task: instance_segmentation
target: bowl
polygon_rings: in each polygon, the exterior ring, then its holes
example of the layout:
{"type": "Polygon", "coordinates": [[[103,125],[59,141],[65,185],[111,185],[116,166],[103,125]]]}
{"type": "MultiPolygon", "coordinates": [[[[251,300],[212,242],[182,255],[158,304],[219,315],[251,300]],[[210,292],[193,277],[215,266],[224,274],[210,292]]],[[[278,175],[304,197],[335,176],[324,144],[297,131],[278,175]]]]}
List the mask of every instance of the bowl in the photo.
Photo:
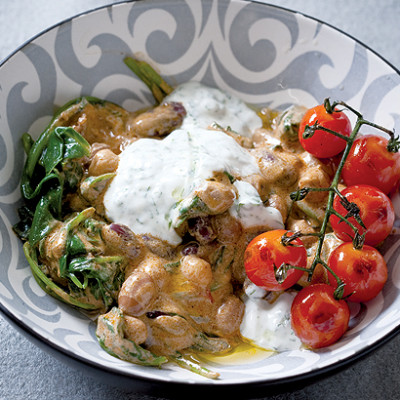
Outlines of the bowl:
{"type": "MultiPolygon", "coordinates": [[[[338,343],[319,351],[297,350],[284,352],[268,357],[255,357],[244,360],[234,359],[228,362],[210,361],[210,367],[221,374],[220,379],[212,381],[169,364],[163,369],[154,369],[133,365],[112,357],[101,349],[95,337],[95,323],[78,311],[45,294],[35,281],[23,253],[21,243],[11,228],[18,218],[16,211],[21,202],[19,187],[24,158],[21,136],[26,131],[36,138],[50,120],[56,108],[76,97],[89,95],[115,102],[132,111],[152,104],[152,98],[146,86],[127,69],[122,59],[134,55],[148,62],[172,85],[193,80],[231,92],[251,104],[283,109],[294,103],[310,107],[328,97],[344,101],[361,111],[366,119],[391,129],[400,129],[400,117],[397,106],[400,93],[400,74],[377,55],[357,41],[328,25],[300,14],[269,5],[237,0],[186,2],[182,0],[146,0],[138,2],[125,2],[102,8],[77,16],[43,32],[14,53],[0,65],[1,96],[0,101],[0,188],[1,192],[0,213],[0,309],[7,319],[36,343],[62,357],[99,372],[126,379],[205,386],[221,386],[254,384],[273,385],[302,380],[342,367],[368,353],[398,333],[400,329],[400,238],[396,222],[394,231],[381,248],[389,267],[389,279],[384,289],[378,297],[353,311],[355,323],[338,343]]],[[[399,217],[400,203],[395,194],[394,204],[399,217]]]]}

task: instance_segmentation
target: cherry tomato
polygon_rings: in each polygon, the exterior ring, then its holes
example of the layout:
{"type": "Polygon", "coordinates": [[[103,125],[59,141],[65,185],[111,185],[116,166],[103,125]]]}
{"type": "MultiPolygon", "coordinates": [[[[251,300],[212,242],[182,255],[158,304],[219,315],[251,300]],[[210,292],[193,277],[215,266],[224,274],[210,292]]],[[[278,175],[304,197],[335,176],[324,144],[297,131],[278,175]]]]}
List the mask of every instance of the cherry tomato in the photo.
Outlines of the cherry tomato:
{"type": "Polygon", "coordinates": [[[327,158],[332,157],[343,151],[346,145],[346,141],[330,133],[317,129],[312,137],[305,139],[304,140],[303,135],[306,125],[313,126],[317,121],[319,125],[346,136],[350,136],[352,129],[350,121],[346,115],[340,111],[335,111],[332,113],[328,113],[323,105],[319,105],[308,110],[304,116],[299,127],[298,135],[300,143],[304,149],[313,155],[319,158],[327,158]]]}
{"type": "Polygon", "coordinates": [[[366,135],[360,137],[355,140],[342,171],[342,177],[347,186],[359,184],[365,184],[377,187],[386,194],[398,188],[400,183],[400,153],[387,151],[388,139],[374,135],[366,135]]]}
{"type": "MultiPolygon", "coordinates": [[[[341,193],[348,201],[356,204],[360,210],[360,217],[366,227],[365,245],[375,246],[384,240],[391,232],[395,218],[394,210],[391,200],[381,191],[374,187],[366,185],[355,185],[344,189],[341,193]]],[[[330,219],[331,226],[337,237],[346,242],[351,241],[354,236],[354,231],[345,222],[340,220],[337,216],[331,214],[330,219]]],[[[336,196],[333,203],[333,209],[344,216],[348,215],[346,209],[341,205],[339,196],[336,196]]],[[[347,219],[358,229],[360,234],[364,233],[365,229],[360,226],[353,217],[347,219]]]]}
{"type": "Polygon", "coordinates": [[[308,286],[302,289],[296,296],[291,307],[291,320],[292,328],[295,333],[304,344],[315,349],[331,345],[341,338],[348,328],[350,313],[347,303],[343,300],[336,300],[334,297],[334,287],[323,283],[308,286]]]}
{"type": "MultiPolygon", "coordinates": [[[[365,244],[362,249],[355,249],[351,243],[344,243],[336,248],[331,254],[329,258],[328,265],[345,284],[343,297],[349,295],[348,300],[356,302],[366,302],[377,296],[382,289],[387,280],[388,273],[386,263],[382,255],[374,248],[365,244]]],[[[328,279],[332,286],[337,287],[337,282],[334,276],[328,272],[328,279]]]]}
{"type": "MultiPolygon", "coordinates": [[[[303,271],[295,269],[289,269],[285,280],[280,284],[276,281],[274,267],[278,268],[284,263],[300,267],[305,268],[307,264],[307,256],[306,251],[300,239],[293,240],[291,245],[284,246],[281,241],[281,237],[288,231],[282,230],[273,230],[264,233],[254,238],[247,247],[244,256],[244,263],[246,272],[249,279],[258,286],[270,291],[275,291],[284,290],[292,286],[299,280],[303,273],[303,271]]],[[[292,236],[289,231],[288,236],[292,236]]]]}

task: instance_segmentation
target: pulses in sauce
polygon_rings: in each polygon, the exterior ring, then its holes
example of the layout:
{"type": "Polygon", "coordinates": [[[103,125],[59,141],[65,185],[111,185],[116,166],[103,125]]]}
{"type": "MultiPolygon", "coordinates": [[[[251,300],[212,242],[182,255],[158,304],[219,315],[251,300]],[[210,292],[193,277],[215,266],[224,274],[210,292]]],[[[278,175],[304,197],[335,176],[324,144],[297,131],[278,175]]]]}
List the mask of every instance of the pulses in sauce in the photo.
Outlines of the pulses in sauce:
{"type": "Polygon", "coordinates": [[[324,205],[324,196],[303,201],[288,215],[291,204],[289,193],[306,181],[323,183],[329,179],[330,167],[304,153],[291,134],[304,110],[294,107],[279,115],[266,109],[257,113],[235,97],[193,81],[175,88],[158,107],[141,113],[132,113],[109,103],[91,99],[83,99],[66,108],[52,123],[51,128],[71,127],[89,141],[90,148],[85,150],[76,163],[62,163],[67,177],[73,170],[76,176],[70,185],[77,188],[64,198],[65,218],[46,225],[44,235],[29,243],[40,246],[38,274],[45,274],[57,288],[57,296],[82,308],[99,311],[97,335],[103,348],[124,360],[144,365],[161,365],[169,359],[186,368],[195,368],[185,356],[195,353],[226,354],[245,343],[269,350],[281,351],[301,347],[291,330],[287,317],[292,298],[290,293],[253,295],[243,267],[243,253],[248,243],[261,232],[272,229],[312,230],[324,205]],[[90,121],[108,121],[104,125],[90,121]]]}

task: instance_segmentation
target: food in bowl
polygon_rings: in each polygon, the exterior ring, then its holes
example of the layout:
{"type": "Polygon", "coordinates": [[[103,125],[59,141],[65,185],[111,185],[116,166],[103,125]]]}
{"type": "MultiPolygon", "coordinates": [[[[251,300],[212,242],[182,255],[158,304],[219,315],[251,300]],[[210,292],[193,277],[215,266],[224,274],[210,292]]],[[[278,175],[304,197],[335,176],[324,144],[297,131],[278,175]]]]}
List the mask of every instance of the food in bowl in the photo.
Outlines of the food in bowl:
{"type": "MultiPolygon", "coordinates": [[[[62,107],[36,142],[24,134],[23,141],[28,155],[20,187],[26,203],[20,210],[21,221],[14,229],[25,242],[24,251],[37,281],[44,290],[63,301],[98,316],[96,334],[102,347],[111,354],[127,361],[144,365],[160,366],[169,360],[210,378],[219,376],[196,363],[195,353],[226,354],[245,340],[258,347],[280,351],[301,347],[302,343],[313,348],[329,345],[340,338],[346,330],[350,316],[343,294],[348,278],[343,271],[330,266],[330,257],[349,237],[358,252],[363,254],[370,248],[363,242],[373,229],[364,225],[359,208],[342,195],[339,179],[345,156],[339,164],[335,156],[350,149],[360,126],[352,131],[344,113],[328,102],[319,111],[319,119],[310,121],[306,108],[294,106],[281,113],[265,108],[256,111],[234,96],[191,81],[172,89],[146,64],[127,58],[126,63],[151,88],[158,105],[150,109],[130,112],[115,104],[92,97],[79,98],[62,107]],[[337,217],[354,235],[345,234],[340,238],[328,229],[329,217],[337,217]],[[317,299],[304,309],[296,293],[304,295],[303,286],[317,299]],[[333,138],[339,144],[328,160],[320,148],[333,138]],[[340,133],[333,130],[336,124],[324,126],[323,117],[340,116],[340,133]],[[344,210],[334,209],[333,199],[337,195],[344,210]],[[307,336],[316,330],[318,340],[307,336]]],[[[362,257],[363,264],[354,262],[357,279],[368,286],[370,274],[380,291],[388,275],[383,262],[372,264],[362,257]]],[[[376,208],[386,215],[385,224],[391,229],[390,201],[384,193],[384,203],[376,208]]],[[[396,142],[391,132],[390,145],[395,146],[396,142]]]]}

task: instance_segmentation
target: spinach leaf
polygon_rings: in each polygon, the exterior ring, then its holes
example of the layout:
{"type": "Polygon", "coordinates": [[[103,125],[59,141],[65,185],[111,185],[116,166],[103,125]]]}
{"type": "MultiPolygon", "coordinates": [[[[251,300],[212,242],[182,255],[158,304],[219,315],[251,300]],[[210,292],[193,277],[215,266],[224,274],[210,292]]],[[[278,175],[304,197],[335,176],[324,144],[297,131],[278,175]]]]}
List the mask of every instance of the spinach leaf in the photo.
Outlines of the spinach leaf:
{"type": "Polygon", "coordinates": [[[27,259],[32,271],[33,276],[39,285],[45,292],[53,297],[66,303],[86,310],[95,310],[99,308],[98,305],[91,303],[85,293],[81,293],[81,296],[77,296],[75,293],[71,294],[63,288],[54,283],[42,270],[37,258],[36,249],[32,248],[28,241],[23,246],[25,256],[27,259]]]}
{"type": "Polygon", "coordinates": [[[37,205],[33,218],[31,227],[29,231],[28,238],[31,246],[34,246],[42,240],[52,229],[56,221],[53,215],[55,213],[59,214],[61,206],[61,192],[59,188],[56,188],[49,191],[46,195],[42,197],[37,205]],[[55,210],[54,207],[59,207],[55,210]]]}
{"type": "MultiPolygon", "coordinates": [[[[78,163],[71,161],[82,157],[90,155],[90,145],[84,138],[71,127],[58,127],[44,131],[35,143],[31,145],[23,173],[21,185],[22,196],[33,214],[31,229],[27,228],[26,223],[22,238],[28,238],[32,247],[34,246],[47,235],[54,225],[55,220],[62,218],[62,202],[65,190],[65,180],[67,176],[68,189],[76,187],[83,173],[78,163]],[[69,168],[64,172],[65,165],[69,168]]],[[[17,232],[22,230],[15,228],[17,232]]]]}

